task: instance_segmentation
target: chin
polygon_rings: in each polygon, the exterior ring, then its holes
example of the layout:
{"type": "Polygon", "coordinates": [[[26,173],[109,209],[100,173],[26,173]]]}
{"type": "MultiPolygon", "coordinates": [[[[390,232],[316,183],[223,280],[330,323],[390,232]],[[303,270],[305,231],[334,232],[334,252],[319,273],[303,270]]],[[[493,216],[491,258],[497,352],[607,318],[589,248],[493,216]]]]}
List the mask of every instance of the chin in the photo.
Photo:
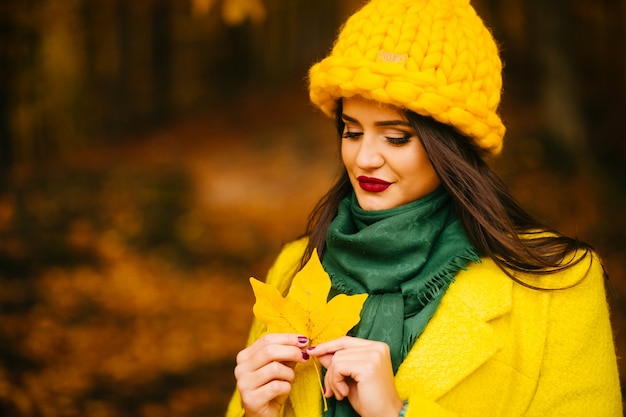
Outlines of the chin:
{"type": "Polygon", "coordinates": [[[357,194],[357,200],[360,207],[364,210],[369,211],[373,211],[384,210],[396,207],[397,205],[392,204],[391,202],[385,201],[381,199],[373,198],[369,196],[360,198],[357,194]]]}

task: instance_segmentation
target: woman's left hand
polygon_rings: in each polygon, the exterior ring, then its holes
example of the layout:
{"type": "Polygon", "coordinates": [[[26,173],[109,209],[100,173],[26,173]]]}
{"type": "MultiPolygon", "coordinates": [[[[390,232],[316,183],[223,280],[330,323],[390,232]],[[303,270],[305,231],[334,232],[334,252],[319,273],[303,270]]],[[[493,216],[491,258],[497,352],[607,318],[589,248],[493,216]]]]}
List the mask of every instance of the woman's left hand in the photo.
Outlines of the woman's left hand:
{"type": "Polygon", "coordinates": [[[327,370],[324,381],[325,393],[326,398],[334,396],[338,401],[347,397],[356,412],[363,417],[374,416],[397,416],[403,405],[396,391],[388,344],[346,336],[319,345],[307,351],[312,356],[316,356],[327,370]]]}

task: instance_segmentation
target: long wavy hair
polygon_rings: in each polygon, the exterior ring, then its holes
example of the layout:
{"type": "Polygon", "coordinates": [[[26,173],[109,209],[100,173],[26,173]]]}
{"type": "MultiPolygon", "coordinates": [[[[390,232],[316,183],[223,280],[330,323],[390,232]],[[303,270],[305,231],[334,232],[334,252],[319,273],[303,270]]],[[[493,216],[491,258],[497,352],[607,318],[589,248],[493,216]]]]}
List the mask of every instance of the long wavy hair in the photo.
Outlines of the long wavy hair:
{"type": "MultiPolygon", "coordinates": [[[[576,239],[565,236],[535,220],[511,195],[502,181],[483,158],[480,151],[471,140],[457,132],[454,128],[410,111],[405,111],[405,115],[421,142],[442,184],[452,197],[464,229],[470,241],[481,255],[489,257],[514,281],[531,288],[539,288],[517,278],[515,272],[530,273],[538,275],[555,273],[571,267],[580,262],[592,249],[589,245],[576,239]],[[584,251],[581,256],[572,256],[580,250],[584,251]]],[[[309,260],[315,248],[320,255],[324,252],[326,234],[330,224],[336,215],[341,200],[353,190],[345,167],[338,180],[316,205],[310,215],[306,230],[309,240],[301,261],[301,267],[309,260]]],[[[344,129],[342,118],[342,103],[340,99],[336,111],[336,128],[340,139],[344,129]]],[[[575,283],[562,289],[572,287],[575,283]]]]}

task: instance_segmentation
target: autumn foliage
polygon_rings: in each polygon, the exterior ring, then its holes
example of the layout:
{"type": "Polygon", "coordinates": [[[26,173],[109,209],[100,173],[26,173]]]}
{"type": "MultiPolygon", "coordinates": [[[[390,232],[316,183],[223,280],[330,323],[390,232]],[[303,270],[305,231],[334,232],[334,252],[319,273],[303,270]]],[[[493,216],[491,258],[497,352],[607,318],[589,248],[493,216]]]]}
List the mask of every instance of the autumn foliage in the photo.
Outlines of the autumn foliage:
{"type": "MultiPolygon", "coordinates": [[[[235,355],[245,344],[255,302],[247,277],[262,279],[282,244],[302,234],[309,210],[330,185],[337,171],[336,136],[331,123],[308,104],[305,79],[307,66],[327,52],[342,17],[353,11],[361,1],[164,0],[46,1],[31,2],[7,1],[1,5],[3,76],[0,81],[0,273],[0,415],[11,417],[221,417],[234,387],[233,370],[235,355]]],[[[492,162],[516,196],[539,219],[593,244],[605,261],[618,356],[626,356],[626,238],[624,154],[624,60],[619,61],[624,23],[612,2],[533,2],[474,2],[502,42],[506,70],[503,116],[508,128],[502,158],[492,162]],[[576,153],[543,125],[546,118],[568,128],[587,121],[586,150],[576,153]],[[544,78],[538,50],[566,53],[569,48],[551,47],[549,33],[562,34],[575,53],[549,76],[544,78]],[[570,79],[563,75],[566,68],[580,71],[569,92],[581,99],[577,104],[544,87],[570,79]],[[542,94],[578,108],[576,120],[552,117],[542,94]],[[551,23],[545,28],[535,22],[538,15],[551,23]],[[541,11],[546,8],[558,12],[556,19],[541,11]]]]}

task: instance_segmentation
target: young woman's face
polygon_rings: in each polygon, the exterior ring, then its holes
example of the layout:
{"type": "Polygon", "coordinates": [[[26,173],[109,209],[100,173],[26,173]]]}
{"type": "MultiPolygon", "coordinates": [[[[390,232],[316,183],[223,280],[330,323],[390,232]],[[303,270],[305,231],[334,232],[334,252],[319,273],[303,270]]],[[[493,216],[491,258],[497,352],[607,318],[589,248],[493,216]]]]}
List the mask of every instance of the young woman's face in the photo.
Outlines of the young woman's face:
{"type": "Polygon", "coordinates": [[[365,210],[380,210],[394,208],[419,199],[434,191],[439,186],[440,181],[433,168],[419,139],[402,112],[395,107],[357,97],[343,98],[343,111],[341,116],[345,126],[342,135],[341,150],[342,158],[360,206],[365,210]]]}

